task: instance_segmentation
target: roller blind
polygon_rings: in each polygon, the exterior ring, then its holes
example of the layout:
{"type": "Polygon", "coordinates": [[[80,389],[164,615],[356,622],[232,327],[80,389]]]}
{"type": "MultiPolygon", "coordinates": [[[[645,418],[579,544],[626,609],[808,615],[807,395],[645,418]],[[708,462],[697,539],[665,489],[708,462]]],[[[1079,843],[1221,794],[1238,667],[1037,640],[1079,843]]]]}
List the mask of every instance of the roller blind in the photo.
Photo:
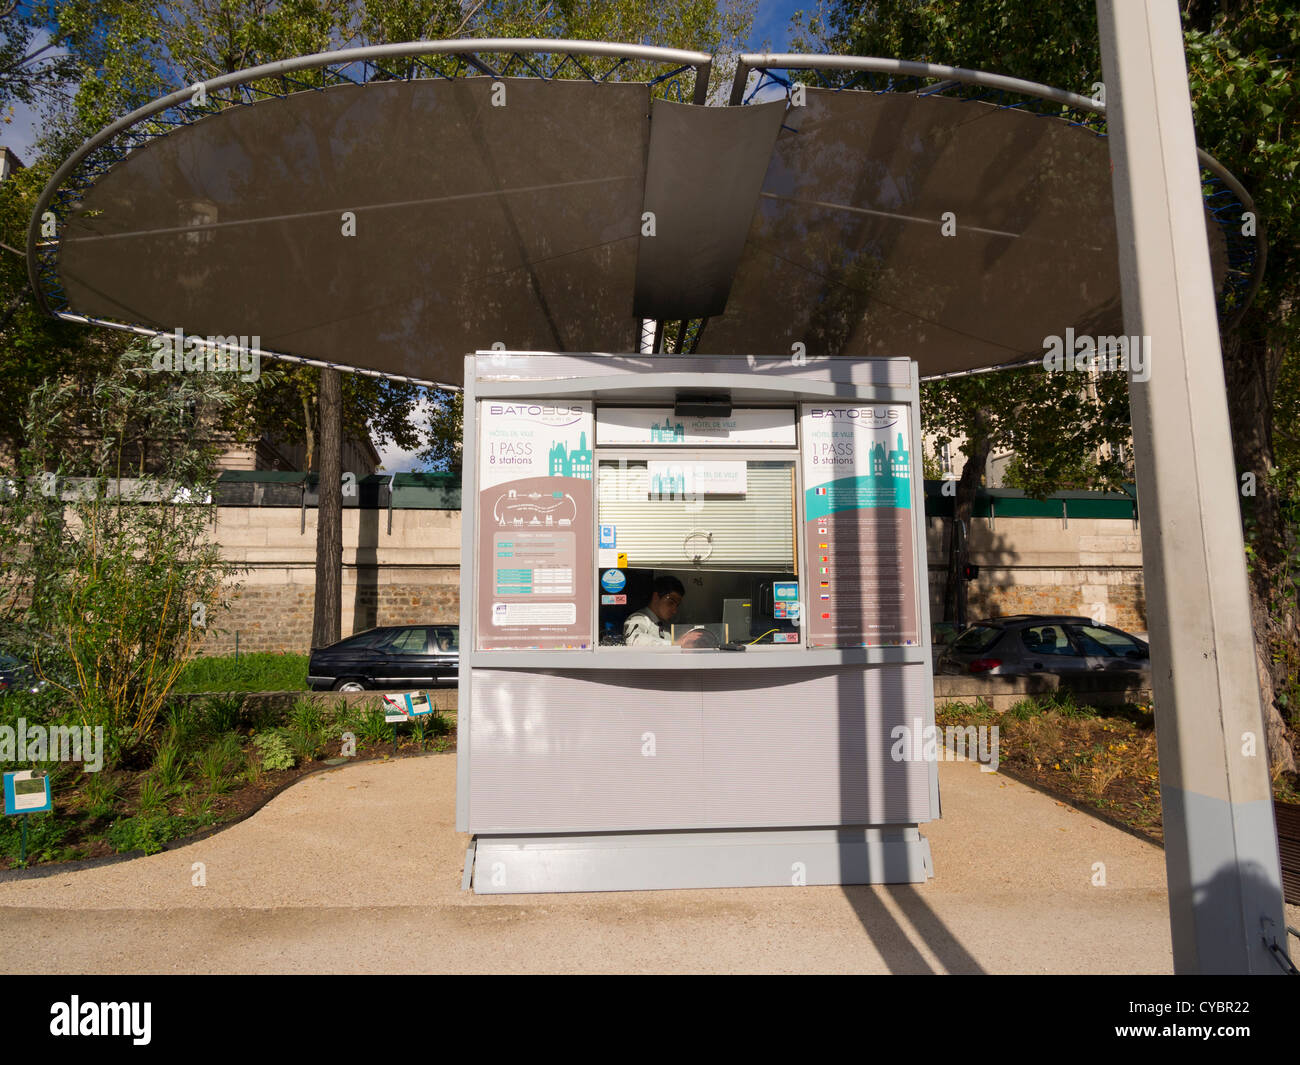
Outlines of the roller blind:
{"type": "Polygon", "coordinates": [[[794,570],[795,543],[793,462],[748,462],[744,497],[697,496],[693,498],[651,497],[647,463],[611,460],[599,463],[597,492],[600,523],[616,525],[618,551],[627,554],[628,568],[683,568],[699,556],[699,568],[717,570],[794,570]]]}

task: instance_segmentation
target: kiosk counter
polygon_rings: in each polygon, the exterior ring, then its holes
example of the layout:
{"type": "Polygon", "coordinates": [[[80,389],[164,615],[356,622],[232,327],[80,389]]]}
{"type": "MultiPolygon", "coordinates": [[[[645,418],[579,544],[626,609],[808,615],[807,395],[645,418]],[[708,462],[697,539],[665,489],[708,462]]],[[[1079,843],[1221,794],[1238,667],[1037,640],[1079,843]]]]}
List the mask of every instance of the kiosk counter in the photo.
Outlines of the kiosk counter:
{"type": "Polygon", "coordinates": [[[934,728],[916,363],[904,359],[725,358],[481,352],[466,358],[457,829],[472,834],[464,884],[481,893],[922,881],[934,873],[920,825],[939,816],[934,728]]]}

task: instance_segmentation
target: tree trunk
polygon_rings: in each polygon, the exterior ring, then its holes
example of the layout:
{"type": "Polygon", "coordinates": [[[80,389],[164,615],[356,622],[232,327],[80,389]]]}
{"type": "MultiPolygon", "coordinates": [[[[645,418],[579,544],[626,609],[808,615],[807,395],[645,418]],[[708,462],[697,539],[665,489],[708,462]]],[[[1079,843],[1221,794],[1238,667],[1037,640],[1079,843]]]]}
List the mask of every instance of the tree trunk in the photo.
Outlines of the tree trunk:
{"type": "Polygon", "coordinates": [[[304,471],[309,472],[313,470],[314,454],[315,428],[312,423],[311,409],[308,397],[304,392],[301,396],[304,419],[305,462],[304,471]]]}
{"type": "Polygon", "coordinates": [[[949,558],[944,597],[944,621],[965,627],[968,622],[966,607],[967,599],[967,584],[961,577],[969,557],[969,532],[974,500],[982,479],[984,468],[992,447],[992,442],[986,431],[989,420],[982,411],[977,411],[973,423],[974,433],[961,448],[968,457],[957,484],[954,502],[954,518],[949,540],[949,558]]]}
{"type": "MultiPolygon", "coordinates": [[[[1269,474],[1273,466],[1272,431],[1275,389],[1284,351],[1281,344],[1235,330],[1221,338],[1234,456],[1238,473],[1252,475],[1244,486],[1240,478],[1237,487],[1246,525],[1244,533],[1250,553],[1249,584],[1257,666],[1271,774],[1297,771],[1288,725],[1275,699],[1287,677],[1274,673],[1274,641],[1294,643],[1297,638],[1292,626],[1280,627],[1274,619],[1274,605],[1291,617],[1291,612],[1282,603],[1275,603],[1278,576],[1289,550],[1280,496],[1269,474]]],[[[1289,656],[1284,656],[1279,671],[1284,674],[1289,656]]]]}
{"type": "Polygon", "coordinates": [[[314,614],[311,644],[312,648],[328,646],[341,638],[342,497],[341,490],[342,397],[340,370],[322,368],[321,373],[320,396],[318,412],[320,434],[319,451],[319,490],[317,516],[317,542],[314,614]]]}

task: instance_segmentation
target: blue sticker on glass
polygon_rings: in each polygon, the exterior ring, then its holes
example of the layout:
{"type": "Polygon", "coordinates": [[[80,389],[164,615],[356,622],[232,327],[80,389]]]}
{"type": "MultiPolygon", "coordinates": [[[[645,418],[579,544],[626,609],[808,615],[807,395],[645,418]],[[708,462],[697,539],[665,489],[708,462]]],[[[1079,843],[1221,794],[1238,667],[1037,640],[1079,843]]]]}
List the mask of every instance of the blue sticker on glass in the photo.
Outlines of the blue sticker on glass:
{"type": "Polygon", "coordinates": [[[774,599],[789,602],[797,601],[798,597],[798,582],[775,582],[773,586],[774,599]]]}
{"type": "Polygon", "coordinates": [[[626,577],[623,572],[617,569],[606,570],[601,576],[600,583],[602,588],[607,592],[614,593],[621,591],[626,586],[626,577]]]}
{"type": "Polygon", "coordinates": [[[599,549],[612,549],[616,548],[616,526],[612,524],[601,524],[599,527],[599,549]]]}

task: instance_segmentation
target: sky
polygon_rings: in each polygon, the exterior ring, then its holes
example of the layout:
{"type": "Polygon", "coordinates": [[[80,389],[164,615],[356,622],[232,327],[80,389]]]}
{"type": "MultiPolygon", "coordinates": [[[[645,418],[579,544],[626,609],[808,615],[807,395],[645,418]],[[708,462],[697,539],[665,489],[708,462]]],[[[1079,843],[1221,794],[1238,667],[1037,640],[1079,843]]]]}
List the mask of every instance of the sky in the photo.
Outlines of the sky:
{"type": "MultiPolygon", "coordinates": [[[[36,109],[21,102],[15,102],[11,113],[6,113],[0,128],[0,143],[15,152],[24,164],[31,162],[35,155],[34,147],[40,120],[36,109]]],[[[31,48],[36,49],[44,46],[49,41],[49,35],[41,30],[35,37],[31,48]]],[[[47,56],[65,54],[62,49],[44,54],[47,56]]]]}
{"type": "Polygon", "coordinates": [[[789,42],[789,24],[792,14],[797,10],[811,10],[815,8],[816,0],[805,0],[801,3],[790,0],[759,0],[752,32],[746,43],[750,51],[762,51],[765,41],[769,43],[773,52],[786,52],[789,42]]]}

